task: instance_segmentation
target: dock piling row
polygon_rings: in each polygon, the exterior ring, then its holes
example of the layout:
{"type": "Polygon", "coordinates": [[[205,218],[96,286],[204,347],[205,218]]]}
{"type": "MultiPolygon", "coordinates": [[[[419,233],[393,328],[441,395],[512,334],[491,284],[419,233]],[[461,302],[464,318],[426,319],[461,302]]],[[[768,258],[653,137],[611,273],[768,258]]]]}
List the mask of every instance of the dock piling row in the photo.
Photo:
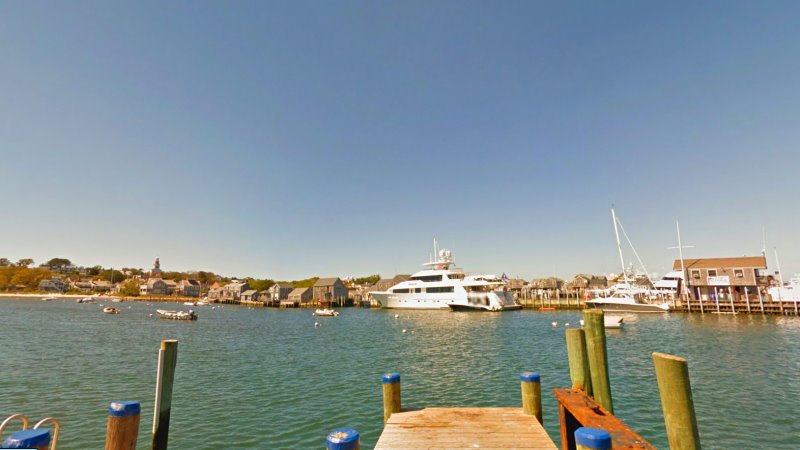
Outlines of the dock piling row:
{"type": "Polygon", "coordinates": [[[584,325],[586,345],[593,396],[597,402],[607,410],[613,414],[613,406],[608,369],[608,365],[604,319],[604,314],[602,310],[583,310],[584,325]]]}

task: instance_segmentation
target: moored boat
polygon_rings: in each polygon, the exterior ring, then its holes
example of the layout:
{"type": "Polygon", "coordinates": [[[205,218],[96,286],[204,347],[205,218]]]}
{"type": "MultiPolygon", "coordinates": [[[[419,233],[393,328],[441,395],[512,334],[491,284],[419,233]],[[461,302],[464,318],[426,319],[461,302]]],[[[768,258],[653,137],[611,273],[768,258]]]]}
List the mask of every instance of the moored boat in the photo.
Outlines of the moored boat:
{"type": "Polygon", "coordinates": [[[191,310],[187,311],[165,310],[159,309],[155,311],[160,315],[161,318],[175,320],[197,320],[197,315],[191,310]]]}
{"type": "Polygon", "coordinates": [[[506,289],[505,280],[492,275],[469,275],[460,269],[455,268],[451,252],[446,249],[438,250],[434,240],[434,249],[437,259],[424,264],[425,269],[412,275],[409,280],[403,281],[384,291],[370,292],[369,295],[380,303],[382,308],[411,309],[449,309],[457,311],[499,311],[522,308],[511,293],[506,289]]]}
{"type": "Polygon", "coordinates": [[[334,317],[339,315],[339,312],[336,311],[332,309],[323,308],[325,309],[317,309],[312,315],[316,316],[327,317],[334,317]]]}
{"type": "Polygon", "coordinates": [[[120,309],[115,307],[105,307],[103,310],[104,313],[109,314],[118,314],[120,313],[120,309]]]}

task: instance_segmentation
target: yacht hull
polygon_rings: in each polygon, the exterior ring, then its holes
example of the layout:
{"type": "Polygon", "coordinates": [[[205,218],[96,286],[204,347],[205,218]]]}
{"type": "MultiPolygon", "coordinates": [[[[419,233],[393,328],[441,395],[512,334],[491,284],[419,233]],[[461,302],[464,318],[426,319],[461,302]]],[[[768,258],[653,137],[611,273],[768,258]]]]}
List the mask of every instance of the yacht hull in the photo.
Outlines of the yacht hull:
{"type": "Polygon", "coordinates": [[[665,313],[669,312],[669,307],[665,308],[661,305],[655,304],[631,303],[605,302],[599,301],[588,301],[584,304],[589,308],[596,309],[602,309],[603,311],[624,312],[647,313],[665,313]]]}

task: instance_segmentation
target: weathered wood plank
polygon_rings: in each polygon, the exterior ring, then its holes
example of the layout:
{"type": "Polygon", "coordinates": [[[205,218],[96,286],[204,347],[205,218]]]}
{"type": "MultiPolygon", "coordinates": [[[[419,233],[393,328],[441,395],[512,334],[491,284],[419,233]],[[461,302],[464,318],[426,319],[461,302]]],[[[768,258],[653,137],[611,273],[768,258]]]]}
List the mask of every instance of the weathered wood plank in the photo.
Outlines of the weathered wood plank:
{"type": "Polygon", "coordinates": [[[653,446],[623,422],[586,395],[583,391],[576,389],[555,389],[554,393],[564,414],[568,413],[581,426],[599,428],[611,433],[612,449],[641,449],[656,450],[653,446]]]}
{"type": "Polygon", "coordinates": [[[427,409],[394,413],[388,420],[376,446],[375,450],[402,449],[472,449],[476,448],[489,449],[521,449],[556,450],[555,445],[534,416],[525,415],[521,408],[425,408],[427,409]]]}

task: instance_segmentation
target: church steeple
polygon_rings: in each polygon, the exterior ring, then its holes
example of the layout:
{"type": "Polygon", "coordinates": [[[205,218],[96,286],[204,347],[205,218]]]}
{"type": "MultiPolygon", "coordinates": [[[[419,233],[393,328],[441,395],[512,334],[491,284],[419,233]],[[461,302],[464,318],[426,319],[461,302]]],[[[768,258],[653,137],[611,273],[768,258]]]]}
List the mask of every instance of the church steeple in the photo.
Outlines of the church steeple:
{"type": "Polygon", "coordinates": [[[154,263],[153,267],[150,272],[150,278],[160,278],[162,273],[160,266],[160,261],[158,257],[156,257],[154,263]]]}

